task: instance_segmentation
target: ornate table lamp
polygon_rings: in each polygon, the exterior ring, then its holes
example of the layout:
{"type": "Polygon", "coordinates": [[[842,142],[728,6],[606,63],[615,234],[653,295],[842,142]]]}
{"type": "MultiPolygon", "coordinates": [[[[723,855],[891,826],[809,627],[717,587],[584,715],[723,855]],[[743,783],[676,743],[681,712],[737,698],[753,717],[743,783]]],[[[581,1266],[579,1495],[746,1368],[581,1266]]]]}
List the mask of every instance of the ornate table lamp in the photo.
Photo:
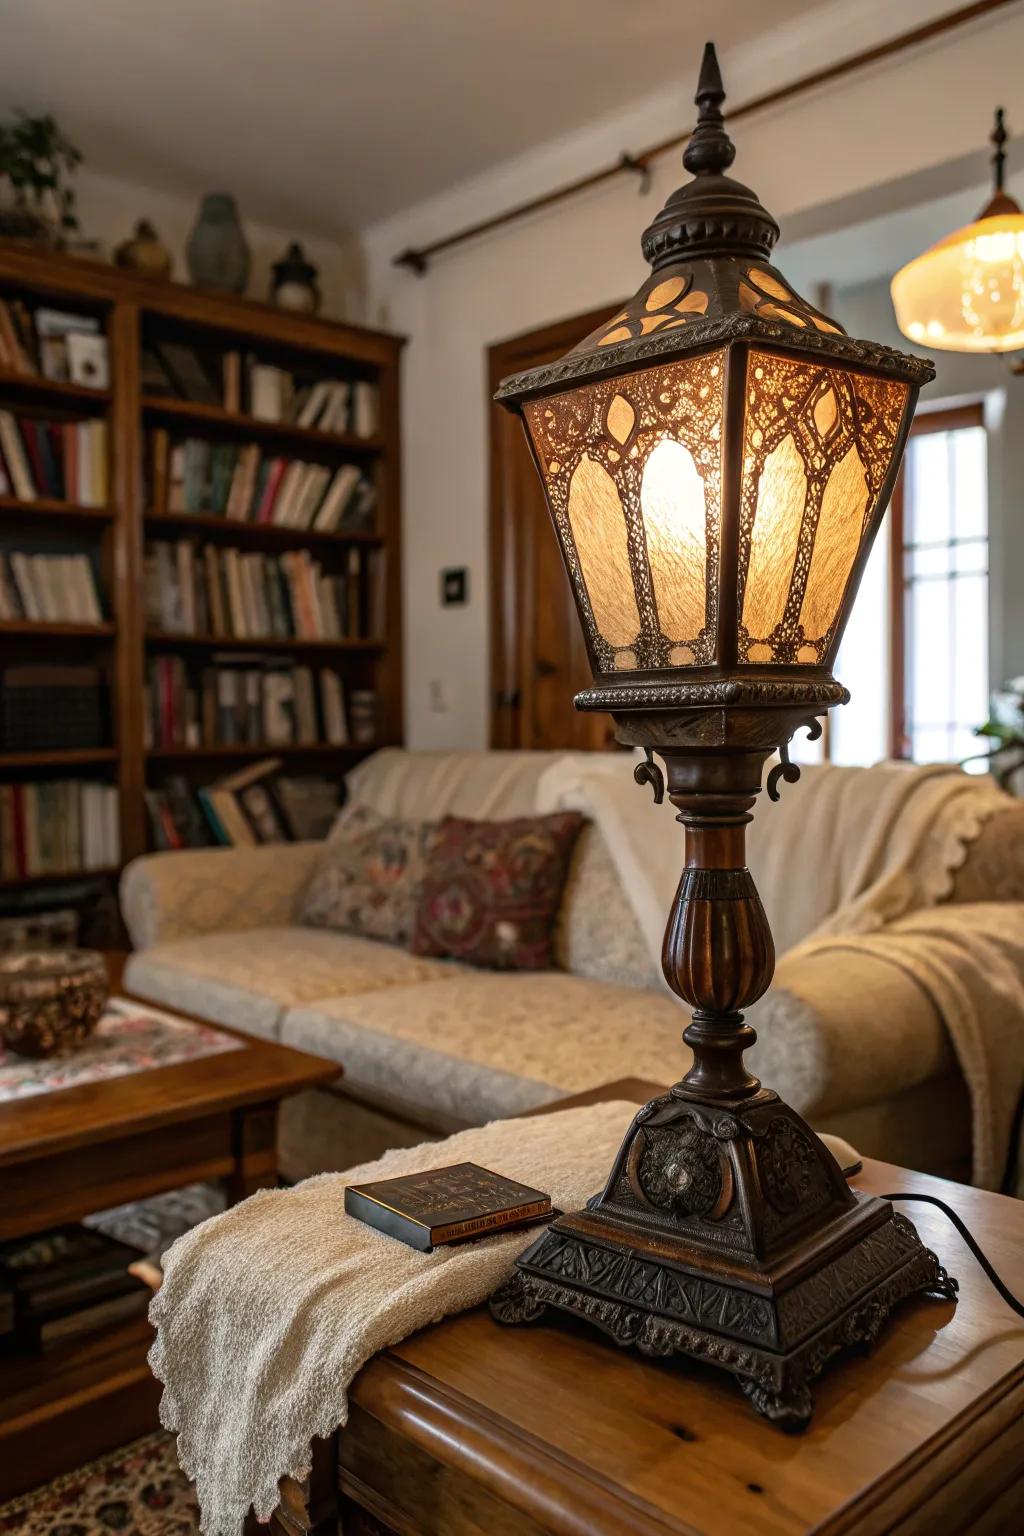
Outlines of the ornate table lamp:
{"type": "Polygon", "coordinates": [[[664,790],[654,751],[666,764],[668,794],[685,829],[685,865],[664,940],[663,967],[670,987],[696,1011],[684,1035],[694,1059],[682,1081],[637,1114],[603,1190],[583,1211],[559,1217],[524,1255],[490,1305],[502,1322],[530,1321],[550,1306],[587,1317],[621,1343],[661,1356],[681,1352],[731,1370],[760,1412],[789,1425],[805,1424],[812,1408],[808,1382],[841,1346],[874,1336],[892,1305],[916,1290],[950,1295],[952,1284],[909,1222],[884,1201],[850,1191],[832,1156],[800,1117],[745,1069],[743,1052],[756,1038],[740,1012],[767,991],[775,967],[772,936],[744,856],[745,831],[769,755],[782,751],[768,784],[798,776],[785,753],[794,732],[849,696],[830,671],[870,547],[892,491],[919,388],[934,372],[926,361],[856,340],[797,296],[767,260],[779,228],[749,189],[725,175],[735,152],[723,126],[721,77],[709,43],[696,92],[700,118],[683,157],[694,179],[674,194],[642,238],[653,273],[626,307],[559,362],[506,380],[496,397],[523,416],[587,640],[596,685],[576,697],[578,709],[611,711],[620,741],[646,749],[636,777],[664,790]]]}

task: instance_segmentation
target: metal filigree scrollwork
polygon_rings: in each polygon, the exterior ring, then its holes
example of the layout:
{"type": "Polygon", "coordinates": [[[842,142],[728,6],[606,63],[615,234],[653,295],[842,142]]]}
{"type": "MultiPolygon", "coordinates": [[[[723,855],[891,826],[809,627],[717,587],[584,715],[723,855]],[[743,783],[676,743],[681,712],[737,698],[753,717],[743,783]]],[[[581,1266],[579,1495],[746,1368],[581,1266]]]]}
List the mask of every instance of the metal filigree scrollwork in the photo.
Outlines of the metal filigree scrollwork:
{"type": "Polygon", "coordinates": [[[662,770],[654,761],[651,747],[646,747],[645,752],[645,762],[637,764],[633,774],[635,782],[639,785],[649,784],[653,788],[654,803],[659,805],[663,802],[665,790],[665,782],[662,770]]]}
{"type": "Polygon", "coordinates": [[[758,1160],[762,1181],[769,1201],[782,1215],[795,1211],[823,1181],[821,1158],[814,1145],[795,1123],[784,1116],[779,1116],[771,1122],[758,1148],[758,1160]]]}
{"type": "MultiPolygon", "coordinates": [[[[507,378],[494,396],[497,401],[512,401],[545,393],[554,386],[568,385],[592,377],[619,373],[641,361],[656,361],[662,356],[679,350],[678,332],[671,331],[586,351],[576,351],[553,363],[507,378]]],[[[929,360],[896,351],[883,345],[839,335],[807,330],[800,332],[800,349],[824,359],[870,368],[920,386],[934,377],[934,368],[929,360]]],[[[793,327],[747,312],[696,316],[686,335],[693,345],[709,345],[743,338],[793,345],[793,327]]]]}
{"type": "Polygon", "coordinates": [[[780,747],[780,762],[770,770],[767,781],[767,791],[769,799],[776,803],[780,797],[778,786],[780,778],[788,783],[795,783],[799,781],[800,775],[800,767],[790,761],[788,751],[788,743],[783,743],[780,747]]]}
{"type": "MultiPolygon", "coordinates": [[[[767,783],[767,794],[772,801],[779,801],[778,782],[780,778],[788,783],[797,783],[800,777],[800,767],[790,762],[788,744],[784,742],[779,749],[781,762],[769,772],[767,783]]],[[[818,739],[822,733],[821,721],[816,716],[807,725],[808,741],[812,742],[818,739]]]]}

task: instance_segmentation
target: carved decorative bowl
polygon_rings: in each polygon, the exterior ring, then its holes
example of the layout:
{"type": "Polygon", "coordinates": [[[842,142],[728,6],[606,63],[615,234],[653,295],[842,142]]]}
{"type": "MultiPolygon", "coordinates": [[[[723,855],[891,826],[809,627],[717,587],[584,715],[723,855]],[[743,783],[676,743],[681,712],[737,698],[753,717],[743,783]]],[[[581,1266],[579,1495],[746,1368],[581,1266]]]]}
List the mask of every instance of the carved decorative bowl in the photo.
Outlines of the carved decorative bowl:
{"type": "Polygon", "coordinates": [[[106,969],[101,954],[87,950],[34,951],[0,957],[0,1040],[11,1050],[26,1057],[45,1058],[77,1047],[92,1033],[101,1015],[107,998],[106,969]]]}

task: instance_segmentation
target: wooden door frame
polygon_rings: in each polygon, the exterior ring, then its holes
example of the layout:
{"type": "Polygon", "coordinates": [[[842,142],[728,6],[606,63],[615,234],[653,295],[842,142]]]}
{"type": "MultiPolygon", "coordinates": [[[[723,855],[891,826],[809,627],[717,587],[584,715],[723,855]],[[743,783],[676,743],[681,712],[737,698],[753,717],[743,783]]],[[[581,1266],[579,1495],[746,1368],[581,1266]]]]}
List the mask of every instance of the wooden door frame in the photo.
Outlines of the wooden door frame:
{"type": "Polygon", "coordinates": [[[543,326],[487,347],[487,395],[489,430],[489,629],[490,658],[489,739],[492,748],[518,747],[517,720],[533,680],[523,666],[518,641],[525,627],[532,626],[531,593],[520,577],[532,564],[532,527],[516,517],[508,451],[523,428],[515,416],[494,402],[494,394],[503,378],[562,356],[616,310],[614,303],[543,326]]]}

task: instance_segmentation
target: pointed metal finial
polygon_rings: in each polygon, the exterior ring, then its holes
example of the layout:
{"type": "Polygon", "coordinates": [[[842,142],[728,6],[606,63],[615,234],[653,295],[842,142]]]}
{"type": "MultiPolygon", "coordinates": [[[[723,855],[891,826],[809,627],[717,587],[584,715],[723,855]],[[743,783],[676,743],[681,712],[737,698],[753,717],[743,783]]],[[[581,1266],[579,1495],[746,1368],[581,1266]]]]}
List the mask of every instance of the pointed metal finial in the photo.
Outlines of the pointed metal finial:
{"type": "Polygon", "coordinates": [[[707,114],[714,112],[717,116],[717,120],[721,121],[720,107],[725,98],[725,93],[720,69],[714,44],[710,41],[705,44],[694,103],[699,107],[702,119],[707,114]]]}
{"type": "Polygon", "coordinates": [[[694,179],[674,192],[641,237],[644,255],[655,270],[668,264],[705,257],[734,256],[767,260],[780,231],[775,221],[750,189],[725,174],[735,159],[735,148],[725,128],[722,107],[725,95],[714,44],[705,44],[696,95],[698,118],[683,155],[683,163],[694,179]]]}
{"type": "Polygon", "coordinates": [[[731,166],[735,157],[735,148],[725,129],[722,109],[725,93],[714,44],[708,41],[705,45],[695,99],[698,110],[698,121],[684,151],[683,164],[692,175],[721,174],[731,166]]]}

